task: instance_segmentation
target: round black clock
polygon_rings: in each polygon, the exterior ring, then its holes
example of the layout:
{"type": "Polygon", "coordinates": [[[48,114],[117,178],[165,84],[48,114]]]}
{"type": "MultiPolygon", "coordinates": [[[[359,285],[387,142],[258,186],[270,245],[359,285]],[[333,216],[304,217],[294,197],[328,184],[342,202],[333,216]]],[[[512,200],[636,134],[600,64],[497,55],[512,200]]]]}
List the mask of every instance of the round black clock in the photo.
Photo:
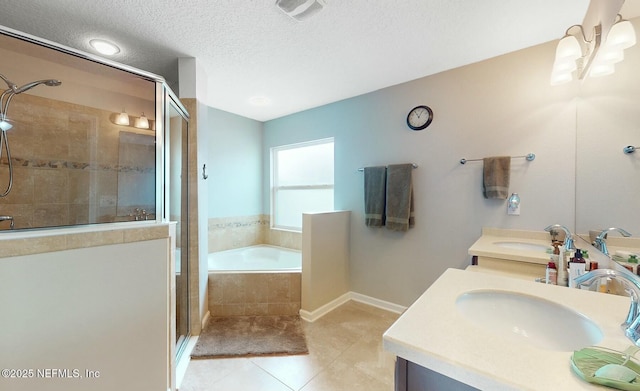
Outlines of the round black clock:
{"type": "Polygon", "coordinates": [[[429,107],[424,105],[420,105],[412,109],[407,116],[407,124],[410,129],[414,130],[422,130],[429,126],[433,119],[433,111],[429,107]]]}

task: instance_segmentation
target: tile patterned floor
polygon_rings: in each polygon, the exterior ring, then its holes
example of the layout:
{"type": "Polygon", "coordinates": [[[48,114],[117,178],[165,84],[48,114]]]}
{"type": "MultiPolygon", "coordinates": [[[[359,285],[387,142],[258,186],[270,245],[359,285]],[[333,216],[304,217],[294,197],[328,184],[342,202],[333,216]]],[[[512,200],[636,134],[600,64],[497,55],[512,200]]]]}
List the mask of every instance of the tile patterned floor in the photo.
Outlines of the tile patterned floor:
{"type": "Polygon", "coordinates": [[[395,357],[382,349],[382,334],[400,315],[359,303],[351,301],[334,310],[315,322],[304,324],[309,354],[297,356],[200,360],[191,360],[179,391],[361,391],[392,391],[395,357]]]}

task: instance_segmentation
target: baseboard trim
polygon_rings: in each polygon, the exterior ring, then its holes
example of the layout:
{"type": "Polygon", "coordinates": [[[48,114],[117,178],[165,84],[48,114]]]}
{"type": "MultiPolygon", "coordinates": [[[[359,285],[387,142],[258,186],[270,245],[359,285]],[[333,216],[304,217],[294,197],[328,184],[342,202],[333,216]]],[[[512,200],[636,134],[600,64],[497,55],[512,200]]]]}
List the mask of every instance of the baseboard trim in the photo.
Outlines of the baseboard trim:
{"type": "Polygon", "coordinates": [[[331,311],[343,304],[347,302],[351,299],[349,291],[341,296],[335,299],[313,311],[307,311],[302,309],[299,311],[300,317],[304,320],[309,322],[313,322],[319,319],[331,311]]]}
{"type": "Polygon", "coordinates": [[[401,314],[408,308],[397,304],[382,300],[369,296],[354,292],[350,292],[351,298],[354,301],[362,303],[382,309],[391,312],[401,314]]]}
{"type": "Polygon", "coordinates": [[[310,322],[314,322],[333,310],[351,300],[378,308],[395,313],[402,314],[407,308],[407,307],[396,304],[375,298],[354,292],[348,292],[313,311],[308,311],[301,309],[299,312],[301,318],[306,321],[310,322]]]}

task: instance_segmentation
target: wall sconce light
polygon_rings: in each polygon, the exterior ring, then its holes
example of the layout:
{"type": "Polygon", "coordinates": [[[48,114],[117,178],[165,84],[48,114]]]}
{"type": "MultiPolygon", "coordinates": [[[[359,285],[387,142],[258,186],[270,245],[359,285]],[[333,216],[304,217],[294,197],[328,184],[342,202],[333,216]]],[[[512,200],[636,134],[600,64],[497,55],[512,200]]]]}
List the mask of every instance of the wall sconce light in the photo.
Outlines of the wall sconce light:
{"type": "Polygon", "coordinates": [[[571,81],[575,70],[578,80],[583,80],[586,76],[597,77],[613,74],[615,70],[614,64],[624,59],[624,50],[636,44],[636,38],[634,29],[631,23],[618,14],[615,22],[605,35],[600,24],[594,27],[592,40],[587,40],[583,27],[579,25],[572,26],[567,29],[565,35],[558,44],[553,68],[551,76],[551,85],[557,85],[571,81]],[[602,42],[603,35],[607,38],[602,42]]]}
{"type": "Polygon", "coordinates": [[[135,120],[135,122],[134,126],[137,128],[145,129],[149,129],[149,122],[146,116],[145,116],[143,112],[140,117],[135,120]]]}
{"type": "Polygon", "coordinates": [[[128,115],[123,108],[123,111],[119,114],[116,116],[115,123],[119,125],[129,126],[130,124],[130,120],[128,115]]]}

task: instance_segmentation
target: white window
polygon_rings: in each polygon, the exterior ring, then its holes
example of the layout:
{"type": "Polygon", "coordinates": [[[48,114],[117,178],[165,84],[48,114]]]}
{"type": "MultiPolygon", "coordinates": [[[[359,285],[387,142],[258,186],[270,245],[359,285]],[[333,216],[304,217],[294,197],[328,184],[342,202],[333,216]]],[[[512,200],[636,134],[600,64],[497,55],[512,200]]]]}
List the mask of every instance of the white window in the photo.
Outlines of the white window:
{"type": "Polygon", "coordinates": [[[271,227],[300,231],[302,227],[302,213],[334,211],[334,142],[333,138],[271,148],[271,166],[272,170],[271,181],[272,196],[271,201],[271,227]]]}

